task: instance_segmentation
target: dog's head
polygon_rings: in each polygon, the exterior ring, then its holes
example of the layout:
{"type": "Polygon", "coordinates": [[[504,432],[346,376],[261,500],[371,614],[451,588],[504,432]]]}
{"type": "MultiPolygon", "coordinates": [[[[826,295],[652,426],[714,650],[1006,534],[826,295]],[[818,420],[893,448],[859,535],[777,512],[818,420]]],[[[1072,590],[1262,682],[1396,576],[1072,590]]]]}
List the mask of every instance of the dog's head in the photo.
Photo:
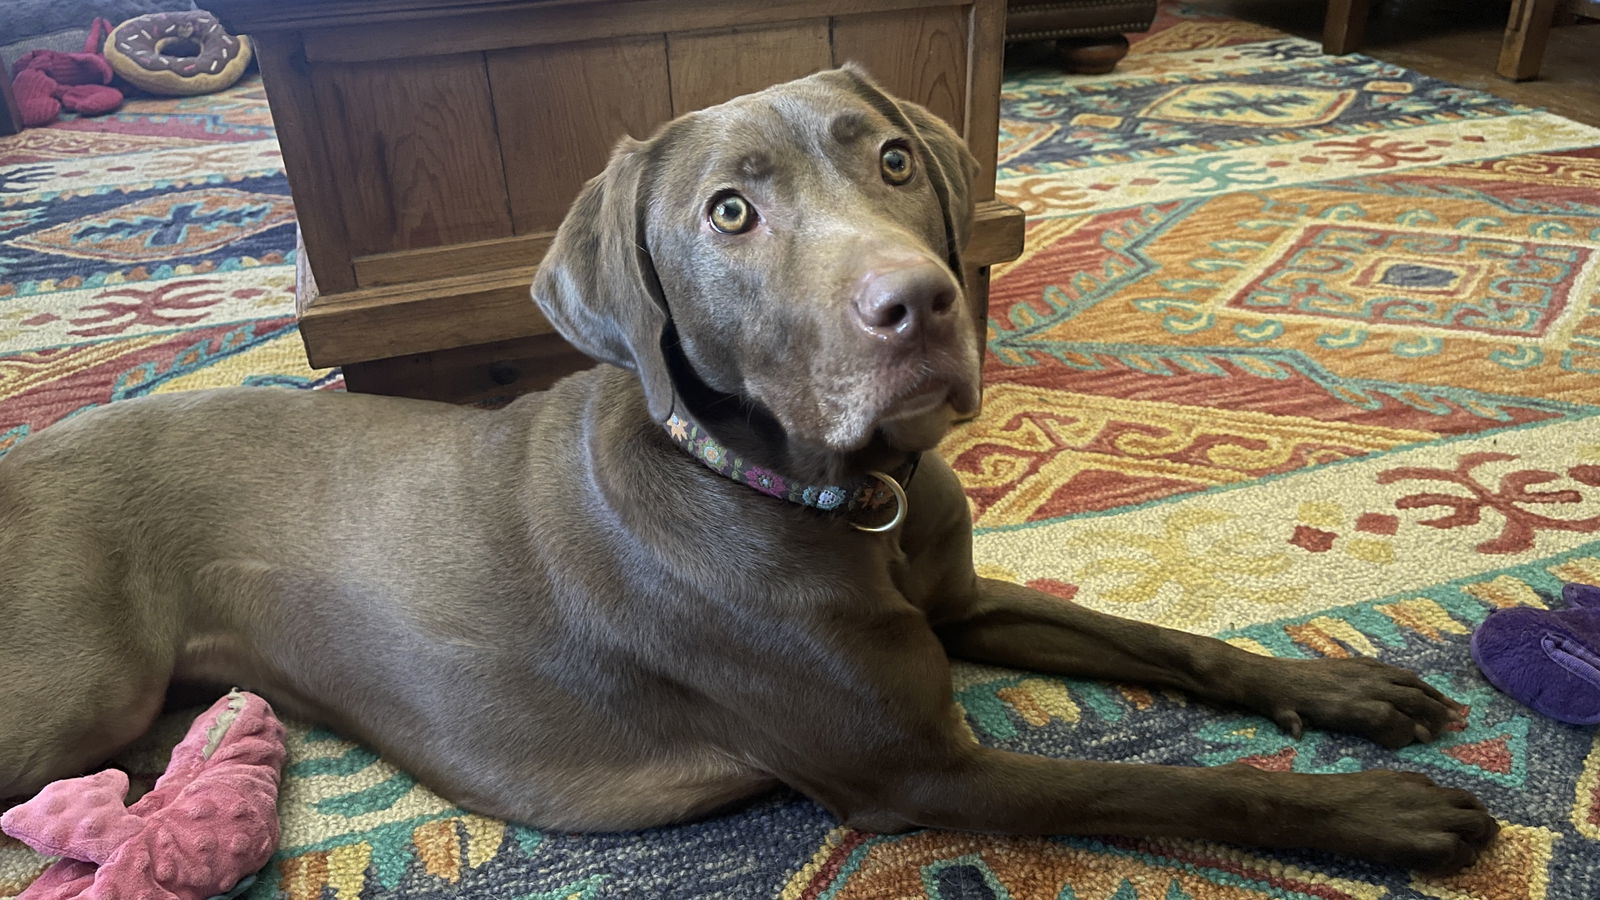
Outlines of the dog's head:
{"type": "Polygon", "coordinates": [[[955,419],[977,410],[980,346],[959,263],[972,215],[971,185],[978,166],[959,136],[924,108],[889,97],[858,70],[847,66],[794,81],[675,119],[647,141],[622,141],[604,172],[588,183],[568,213],[540,269],[532,293],[548,318],[571,343],[600,360],[633,370],[641,380],[651,415],[662,421],[694,391],[732,395],[775,421],[789,441],[819,453],[851,453],[880,437],[899,451],[931,448],[955,419]]]}

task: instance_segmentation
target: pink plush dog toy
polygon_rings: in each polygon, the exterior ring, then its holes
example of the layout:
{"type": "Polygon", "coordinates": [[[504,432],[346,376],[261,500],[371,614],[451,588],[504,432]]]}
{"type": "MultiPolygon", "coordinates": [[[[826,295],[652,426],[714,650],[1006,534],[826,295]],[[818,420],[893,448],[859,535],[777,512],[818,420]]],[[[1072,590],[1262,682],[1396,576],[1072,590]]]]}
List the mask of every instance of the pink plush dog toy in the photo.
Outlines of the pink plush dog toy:
{"type": "Polygon", "coordinates": [[[124,99],[122,91],[110,86],[114,75],[113,69],[101,52],[101,46],[111,29],[110,23],[101,17],[93,21],[83,52],[69,53],[47,50],[29,51],[15,62],[13,89],[23,124],[31,128],[54,122],[64,106],[70,112],[88,116],[107,114],[120,107],[124,99]]]}
{"type": "Polygon", "coordinates": [[[129,807],[122,805],[129,783],[125,772],[114,770],[53,783],[29,801],[0,815],[0,829],[41,853],[65,857],[44,871],[16,900],[200,900],[227,892],[240,880],[264,866],[275,849],[279,836],[276,800],[285,751],[283,727],[262,697],[234,690],[199,717],[174,750],[168,767],[153,789],[129,807]]]}

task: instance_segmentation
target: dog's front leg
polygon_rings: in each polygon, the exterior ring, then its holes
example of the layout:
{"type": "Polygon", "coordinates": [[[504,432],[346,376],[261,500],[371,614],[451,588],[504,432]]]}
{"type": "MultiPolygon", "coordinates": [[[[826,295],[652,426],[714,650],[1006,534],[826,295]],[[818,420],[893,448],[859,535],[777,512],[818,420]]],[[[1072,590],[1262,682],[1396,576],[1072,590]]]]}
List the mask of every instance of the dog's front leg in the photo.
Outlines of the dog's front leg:
{"type": "Polygon", "coordinates": [[[1217,640],[1109,615],[1016,584],[979,578],[976,600],[955,619],[940,623],[935,630],[952,657],[1005,666],[1178,689],[1210,701],[1247,708],[1268,717],[1297,738],[1305,725],[1359,734],[1391,748],[1433,739],[1459,715],[1459,706],[1412,673],[1369,659],[1284,660],[1255,655],[1217,640]]]}
{"type": "MultiPolygon", "coordinates": [[[[1437,786],[1423,775],[1385,771],[1324,775],[1265,772],[1241,765],[1201,768],[1058,760],[972,746],[947,765],[923,768],[887,780],[887,813],[900,815],[908,825],[1003,833],[1164,836],[1218,840],[1265,847],[1321,849],[1411,868],[1448,873],[1469,865],[1496,834],[1497,825],[1471,793],[1437,786]]],[[[867,814],[860,823],[869,828],[876,816],[867,814]]]]}

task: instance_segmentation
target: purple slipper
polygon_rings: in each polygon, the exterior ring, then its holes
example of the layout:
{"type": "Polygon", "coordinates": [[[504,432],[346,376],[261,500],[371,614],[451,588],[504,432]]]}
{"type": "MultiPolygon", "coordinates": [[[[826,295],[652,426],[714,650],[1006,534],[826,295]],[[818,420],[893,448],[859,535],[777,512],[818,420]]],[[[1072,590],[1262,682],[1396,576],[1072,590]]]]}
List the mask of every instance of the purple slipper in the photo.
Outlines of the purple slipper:
{"type": "Polygon", "coordinates": [[[1569,607],[1600,608],[1600,587],[1577,583],[1566,583],[1563,588],[1563,599],[1569,607]]]}
{"type": "Polygon", "coordinates": [[[1492,611],[1472,636],[1471,655],[1490,682],[1500,690],[1538,712],[1562,722],[1579,725],[1600,724],[1600,592],[1586,586],[1568,585],[1563,597],[1571,603],[1586,602],[1561,611],[1521,607],[1492,611]],[[1583,595],[1583,601],[1575,600],[1574,593],[1583,595]]]}

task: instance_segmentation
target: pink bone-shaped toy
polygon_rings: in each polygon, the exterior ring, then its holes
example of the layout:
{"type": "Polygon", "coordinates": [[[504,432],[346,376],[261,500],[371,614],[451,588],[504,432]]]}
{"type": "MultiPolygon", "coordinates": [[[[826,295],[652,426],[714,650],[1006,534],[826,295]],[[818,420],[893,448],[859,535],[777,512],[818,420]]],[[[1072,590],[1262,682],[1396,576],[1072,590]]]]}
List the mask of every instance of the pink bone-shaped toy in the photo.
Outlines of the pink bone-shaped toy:
{"type": "Polygon", "coordinates": [[[34,798],[0,815],[0,829],[43,854],[65,857],[45,870],[16,900],[200,900],[224,893],[268,861],[278,842],[277,792],[285,751],[283,727],[262,697],[234,690],[201,715],[173,751],[168,768],[151,791],[130,806],[123,806],[129,783],[125,773],[117,769],[51,783],[34,798]]]}

